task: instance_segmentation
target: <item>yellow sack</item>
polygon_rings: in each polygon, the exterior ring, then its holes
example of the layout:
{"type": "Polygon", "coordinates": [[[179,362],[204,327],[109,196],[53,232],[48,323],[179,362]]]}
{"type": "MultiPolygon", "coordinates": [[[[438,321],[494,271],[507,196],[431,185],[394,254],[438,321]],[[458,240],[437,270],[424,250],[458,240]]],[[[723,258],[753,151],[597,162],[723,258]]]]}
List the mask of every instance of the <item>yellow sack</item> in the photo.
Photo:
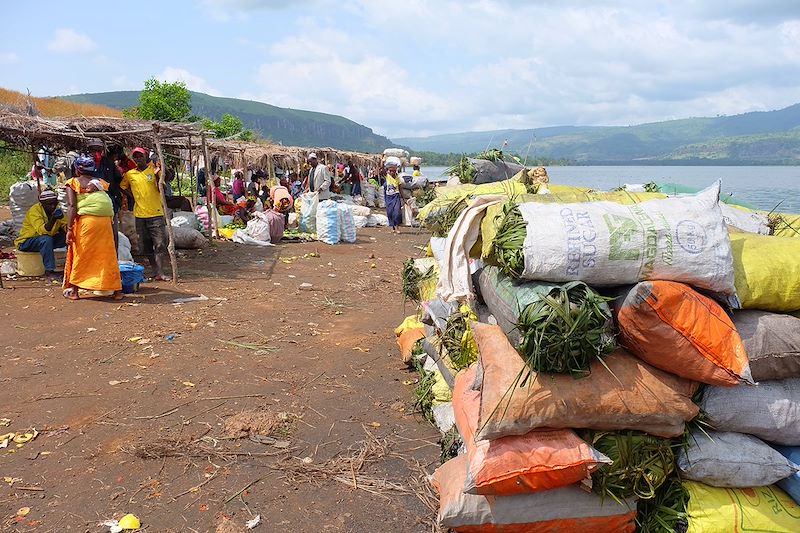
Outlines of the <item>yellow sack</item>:
{"type": "Polygon", "coordinates": [[[776,486],[738,489],[732,488],[716,488],[698,482],[684,481],[683,485],[689,495],[687,510],[689,520],[688,533],[719,533],[723,532],[742,533],[748,532],[769,533],[796,533],[800,531],[800,507],[784,492],[776,486]]]}
{"type": "Polygon", "coordinates": [[[434,406],[452,401],[452,392],[442,374],[439,370],[434,370],[434,383],[431,388],[432,393],[434,397],[432,404],[434,406]]]}
{"type": "MultiPolygon", "coordinates": [[[[519,203],[533,202],[540,203],[572,203],[602,201],[609,201],[624,205],[635,204],[650,200],[667,198],[663,193],[640,193],[623,191],[601,192],[595,192],[584,188],[551,184],[547,184],[550,194],[526,194],[519,197],[519,203]]],[[[502,218],[503,206],[499,204],[488,207],[481,223],[481,258],[491,261],[491,246],[499,228],[502,218]]]]}
{"type": "Polygon", "coordinates": [[[406,331],[412,329],[424,329],[424,324],[421,323],[416,315],[412,315],[405,318],[401,324],[395,329],[395,335],[399,337],[401,335],[406,331]]]}
{"type": "Polygon", "coordinates": [[[756,309],[779,312],[789,312],[800,310],[800,240],[786,237],[766,236],[748,233],[730,233],[734,267],[735,287],[743,309],[756,309]]]}
{"type": "Polygon", "coordinates": [[[800,237],[800,215],[784,213],[774,213],[761,212],[768,217],[773,228],[772,236],[791,237],[796,238],[800,237]]]}
{"type": "Polygon", "coordinates": [[[525,194],[527,191],[526,186],[518,180],[511,178],[510,179],[491,183],[477,185],[471,184],[466,184],[454,187],[440,188],[442,192],[438,192],[436,198],[420,209],[417,219],[421,221],[425,220],[429,214],[437,209],[445,207],[452,201],[467,197],[491,195],[500,195],[517,196],[525,194]]]}

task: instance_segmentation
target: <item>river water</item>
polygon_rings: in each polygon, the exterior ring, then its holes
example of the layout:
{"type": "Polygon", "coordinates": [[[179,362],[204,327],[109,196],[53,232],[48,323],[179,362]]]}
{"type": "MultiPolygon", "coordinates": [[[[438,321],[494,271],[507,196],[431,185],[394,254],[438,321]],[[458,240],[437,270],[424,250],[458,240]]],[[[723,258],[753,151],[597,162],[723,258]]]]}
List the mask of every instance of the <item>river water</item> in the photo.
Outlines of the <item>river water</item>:
{"type": "MultiPolygon", "coordinates": [[[[651,182],[671,183],[698,188],[709,186],[717,179],[722,180],[722,192],[759,209],[795,213],[800,213],[800,166],[552,166],[546,167],[552,183],[590,187],[596,190],[610,190],[625,184],[638,184],[651,182]]],[[[421,171],[433,181],[441,181],[447,179],[441,175],[445,167],[423,167],[421,171]]]]}

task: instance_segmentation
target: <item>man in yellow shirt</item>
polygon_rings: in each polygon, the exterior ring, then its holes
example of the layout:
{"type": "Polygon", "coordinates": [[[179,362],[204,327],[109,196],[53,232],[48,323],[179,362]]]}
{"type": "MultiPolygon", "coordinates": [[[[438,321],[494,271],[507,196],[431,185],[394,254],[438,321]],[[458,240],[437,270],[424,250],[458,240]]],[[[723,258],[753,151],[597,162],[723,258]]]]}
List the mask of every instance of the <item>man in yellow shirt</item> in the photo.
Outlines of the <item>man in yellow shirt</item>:
{"type": "Polygon", "coordinates": [[[160,169],[156,169],[148,160],[148,154],[145,149],[138,147],[132,151],[132,158],[137,167],[129,170],[124,174],[120,187],[127,195],[132,195],[135,201],[133,214],[134,213],[139,241],[140,252],[147,255],[153,271],[153,277],[158,280],[167,280],[172,279],[165,275],[163,269],[168,243],[168,237],[158,184],[160,177],[160,169]]]}
{"type": "Polygon", "coordinates": [[[39,202],[33,205],[28,211],[21,227],[19,236],[14,242],[17,249],[23,252],[39,252],[42,257],[46,276],[51,279],[56,279],[54,249],[66,247],[66,230],[67,222],[63,212],[59,207],[57,195],[53,191],[45,190],[39,196],[39,202]]]}

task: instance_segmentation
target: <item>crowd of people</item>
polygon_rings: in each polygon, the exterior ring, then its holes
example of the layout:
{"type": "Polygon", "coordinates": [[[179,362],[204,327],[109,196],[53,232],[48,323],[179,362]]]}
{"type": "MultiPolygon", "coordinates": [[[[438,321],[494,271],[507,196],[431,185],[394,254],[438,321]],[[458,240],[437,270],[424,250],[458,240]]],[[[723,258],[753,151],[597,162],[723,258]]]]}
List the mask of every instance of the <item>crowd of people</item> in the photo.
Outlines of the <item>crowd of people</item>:
{"type": "MultiPolygon", "coordinates": [[[[134,147],[129,158],[121,146],[106,147],[99,140],[90,140],[83,153],[75,154],[68,165],[58,161],[51,168],[37,161],[30,174],[44,185],[38,201],[27,213],[15,244],[19,252],[40,252],[47,277],[52,280],[61,279],[65,298],[79,299],[79,289],[109,292],[115,299],[122,298],[120,274],[117,260],[119,216],[120,209],[133,211],[140,254],[147,256],[154,280],[170,280],[165,272],[168,238],[164,205],[170,210],[193,211],[190,199],[176,194],[172,186],[176,173],[174,168],[162,169],[149,149],[134,147]],[[67,246],[67,256],[63,273],[56,272],[55,249],[67,246]],[[66,212],[60,207],[56,190],[61,185],[66,191],[66,212]],[[159,184],[163,174],[164,201],[163,206],[159,184]]],[[[215,205],[220,215],[228,215],[244,225],[255,215],[269,223],[271,242],[276,243],[281,239],[295,201],[302,193],[315,192],[320,200],[328,199],[332,193],[361,195],[363,174],[352,161],[334,166],[321,163],[313,151],[299,170],[279,174],[277,184],[270,187],[267,174],[263,169],[234,170],[229,195],[222,190],[222,177],[213,174],[213,202],[203,168],[197,172],[197,182],[200,204],[215,205]]],[[[398,175],[399,163],[390,159],[374,171],[369,179],[385,196],[388,219],[394,233],[402,223],[402,202],[398,175]]]]}

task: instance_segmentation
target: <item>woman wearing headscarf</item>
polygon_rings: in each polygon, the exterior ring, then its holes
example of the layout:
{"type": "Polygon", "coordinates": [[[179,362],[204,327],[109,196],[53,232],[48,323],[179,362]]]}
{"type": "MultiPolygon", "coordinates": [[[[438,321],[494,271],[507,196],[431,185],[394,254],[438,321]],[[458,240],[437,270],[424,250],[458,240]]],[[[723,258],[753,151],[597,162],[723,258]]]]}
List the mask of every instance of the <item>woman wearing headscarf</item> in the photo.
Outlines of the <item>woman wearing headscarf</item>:
{"type": "Polygon", "coordinates": [[[65,298],[78,300],[78,289],[93,291],[113,291],[114,299],[122,299],[120,273],[115,245],[112,222],[114,211],[112,201],[108,194],[109,183],[93,176],[96,170],[94,158],[82,156],[76,159],[74,165],[77,175],[66,182],[68,211],[67,234],[68,249],[64,273],[63,289],[65,298]]]}
{"type": "Polygon", "coordinates": [[[403,201],[400,194],[400,182],[397,174],[400,163],[399,159],[395,157],[390,157],[386,159],[385,166],[387,173],[384,185],[384,192],[388,221],[393,233],[400,233],[398,228],[402,223],[402,207],[403,201]]]}

